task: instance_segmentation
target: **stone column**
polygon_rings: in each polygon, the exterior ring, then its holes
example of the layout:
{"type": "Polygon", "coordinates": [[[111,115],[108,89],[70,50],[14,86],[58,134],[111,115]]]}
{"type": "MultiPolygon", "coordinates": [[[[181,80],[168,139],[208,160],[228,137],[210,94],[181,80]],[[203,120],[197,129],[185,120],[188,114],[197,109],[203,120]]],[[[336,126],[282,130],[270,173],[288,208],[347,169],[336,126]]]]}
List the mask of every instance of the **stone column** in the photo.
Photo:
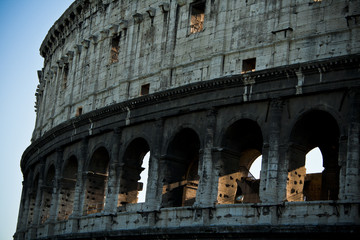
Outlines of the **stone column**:
{"type": "Polygon", "coordinates": [[[36,197],[35,204],[34,212],[28,235],[29,240],[30,239],[32,239],[36,238],[37,227],[38,227],[40,219],[41,200],[42,196],[43,180],[44,175],[44,171],[45,159],[41,159],[39,164],[40,168],[38,185],[36,193],[36,197]]]}
{"type": "Polygon", "coordinates": [[[85,195],[84,185],[86,181],[86,173],[82,172],[84,171],[84,167],[87,161],[88,141],[88,137],[87,139],[86,137],[82,139],[80,149],[78,161],[78,170],[76,183],[74,196],[74,200],[73,211],[69,218],[69,221],[71,221],[71,232],[77,232],[78,228],[77,218],[81,217],[83,214],[84,197],[85,195]]]}
{"type": "Polygon", "coordinates": [[[146,205],[149,210],[157,210],[160,208],[162,199],[162,191],[164,174],[163,170],[166,168],[161,168],[161,156],[163,137],[164,125],[164,121],[161,117],[160,119],[156,120],[156,127],[154,133],[153,146],[150,146],[151,150],[150,154],[148,175],[149,175],[147,188],[146,201],[146,205]]]}
{"type": "MultiPolygon", "coordinates": [[[[261,177],[265,177],[266,181],[262,181],[263,185],[260,188],[260,200],[264,203],[276,203],[279,201],[278,197],[285,194],[286,189],[280,189],[278,174],[281,166],[279,166],[280,156],[280,139],[281,121],[283,105],[283,101],[280,99],[273,99],[270,104],[269,119],[269,126],[268,143],[264,143],[264,146],[269,146],[263,149],[263,150],[268,152],[263,154],[263,158],[268,158],[263,160],[263,163],[267,163],[267,166],[264,166],[266,170],[266,176],[261,177]]],[[[286,179],[283,180],[286,182],[286,179]]]]}
{"type": "Polygon", "coordinates": [[[57,218],[58,208],[59,198],[61,197],[60,192],[60,177],[61,179],[60,173],[63,160],[63,149],[61,148],[57,148],[56,150],[57,156],[57,160],[56,164],[57,166],[54,178],[52,194],[50,211],[49,214],[49,219],[46,221],[50,224],[48,228],[48,235],[53,235],[53,230],[55,222],[56,224],[57,218]]]}
{"type": "Polygon", "coordinates": [[[212,156],[211,154],[212,160],[212,168],[213,166],[212,173],[213,178],[212,181],[211,192],[213,200],[213,204],[215,205],[219,203],[218,199],[219,191],[219,180],[221,173],[222,175],[223,167],[223,149],[219,147],[214,147],[212,150],[212,156]]]}
{"type": "MultiPolygon", "coordinates": [[[[51,127],[55,126],[54,125],[54,122],[53,122],[55,114],[55,111],[58,106],[58,102],[59,94],[61,88],[61,84],[58,82],[61,82],[60,75],[61,77],[61,69],[58,67],[54,67],[55,75],[55,81],[54,79],[55,84],[54,95],[54,99],[52,102],[52,106],[50,118],[52,122],[51,123],[51,127]]],[[[45,117],[45,114],[44,115],[45,117]]]]}
{"type": "Polygon", "coordinates": [[[214,177],[213,164],[212,151],[214,143],[214,137],[216,128],[217,112],[215,109],[210,109],[207,114],[207,122],[205,136],[204,146],[202,150],[202,154],[200,154],[201,158],[199,160],[199,170],[198,174],[200,177],[199,185],[197,190],[195,206],[204,207],[212,207],[216,201],[216,194],[213,194],[214,177]]]}
{"type": "Polygon", "coordinates": [[[359,162],[360,150],[359,134],[360,128],[360,89],[358,88],[356,89],[351,89],[349,94],[350,96],[350,114],[348,127],[347,156],[346,164],[345,185],[344,199],[348,200],[357,201],[360,199],[360,179],[359,174],[360,160],[359,162]]]}
{"type": "Polygon", "coordinates": [[[347,168],[346,170],[347,160],[348,141],[348,137],[346,133],[346,135],[340,136],[339,145],[338,162],[339,168],[340,166],[339,177],[339,195],[338,193],[339,200],[343,200],[346,199],[346,189],[347,191],[346,182],[346,177],[347,168]]]}
{"type": "MultiPolygon", "coordinates": [[[[32,173],[28,176],[27,177],[23,184],[23,185],[26,189],[26,199],[24,205],[24,212],[22,216],[22,222],[18,222],[18,227],[25,233],[30,227],[30,225],[28,223],[30,206],[31,202],[31,198],[32,192],[35,190],[33,189],[34,183],[34,172],[30,172],[32,173]]],[[[25,236],[23,236],[23,239],[25,239],[25,236]]]]}
{"type": "Polygon", "coordinates": [[[18,219],[17,223],[16,232],[14,236],[14,240],[23,240],[24,238],[23,233],[26,228],[29,204],[29,194],[30,186],[29,181],[25,181],[25,179],[22,183],[23,189],[22,187],[21,202],[18,215],[18,219]]]}
{"type": "Polygon", "coordinates": [[[109,168],[109,173],[107,191],[106,196],[105,213],[115,213],[117,208],[119,188],[120,186],[120,175],[118,171],[119,169],[118,167],[120,159],[119,158],[119,152],[121,145],[122,128],[115,128],[114,131],[112,139],[112,145],[111,158],[109,168]]]}

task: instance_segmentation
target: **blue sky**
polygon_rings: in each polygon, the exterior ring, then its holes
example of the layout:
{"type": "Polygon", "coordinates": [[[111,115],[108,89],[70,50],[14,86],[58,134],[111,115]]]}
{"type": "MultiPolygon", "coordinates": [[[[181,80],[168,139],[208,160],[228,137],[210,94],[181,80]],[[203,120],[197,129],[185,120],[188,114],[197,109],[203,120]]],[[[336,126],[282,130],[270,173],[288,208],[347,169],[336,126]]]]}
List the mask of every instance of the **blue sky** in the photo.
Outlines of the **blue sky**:
{"type": "Polygon", "coordinates": [[[20,168],[20,161],[22,153],[30,144],[31,137],[35,122],[35,114],[34,110],[35,94],[36,87],[38,83],[37,70],[41,70],[43,63],[43,59],[39,53],[40,46],[48,31],[54,23],[71,4],[74,0],[0,0],[0,107],[1,111],[0,130],[0,150],[1,154],[0,161],[0,205],[2,216],[0,219],[0,240],[11,240],[14,233],[15,233],[22,186],[22,174],[20,168]]]}

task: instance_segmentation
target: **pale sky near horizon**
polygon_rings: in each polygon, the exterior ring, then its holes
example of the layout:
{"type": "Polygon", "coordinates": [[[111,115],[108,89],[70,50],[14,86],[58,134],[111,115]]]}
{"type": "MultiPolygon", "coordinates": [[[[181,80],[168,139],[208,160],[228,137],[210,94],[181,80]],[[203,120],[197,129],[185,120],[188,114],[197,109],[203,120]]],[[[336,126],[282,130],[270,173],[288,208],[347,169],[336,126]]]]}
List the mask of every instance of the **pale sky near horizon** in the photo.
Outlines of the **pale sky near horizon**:
{"type": "Polygon", "coordinates": [[[22,174],[20,168],[21,155],[30,144],[31,137],[35,122],[35,116],[34,107],[36,87],[38,83],[37,70],[41,70],[43,66],[43,59],[39,53],[40,46],[48,31],[54,23],[71,4],[74,0],[0,0],[0,101],[1,111],[0,130],[1,134],[0,141],[0,151],[2,155],[0,159],[0,195],[0,207],[1,211],[0,226],[0,240],[11,240],[16,230],[16,226],[22,187],[22,174]]]}
{"type": "Polygon", "coordinates": [[[2,155],[0,159],[0,164],[1,168],[0,173],[0,206],[1,210],[0,227],[0,240],[11,240],[15,232],[22,188],[22,174],[20,168],[20,162],[23,151],[30,145],[31,137],[35,122],[35,116],[34,107],[36,87],[38,83],[37,70],[41,70],[43,66],[43,59],[39,53],[40,46],[48,31],[54,23],[71,4],[74,0],[0,0],[0,70],[1,74],[0,81],[0,93],[1,119],[0,130],[1,134],[0,141],[0,151],[2,155]]]}

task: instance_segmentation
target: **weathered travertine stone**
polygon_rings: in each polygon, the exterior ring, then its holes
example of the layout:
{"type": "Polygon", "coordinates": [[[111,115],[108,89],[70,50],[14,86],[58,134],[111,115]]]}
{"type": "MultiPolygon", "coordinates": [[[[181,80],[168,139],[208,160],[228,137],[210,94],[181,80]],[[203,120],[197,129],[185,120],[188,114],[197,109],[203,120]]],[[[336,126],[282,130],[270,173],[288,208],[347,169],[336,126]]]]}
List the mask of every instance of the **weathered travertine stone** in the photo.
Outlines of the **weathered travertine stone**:
{"type": "Polygon", "coordinates": [[[359,75],[360,57],[360,2],[356,0],[300,0],[278,1],[243,0],[76,0],[53,26],[40,47],[40,53],[44,58],[44,68],[38,72],[39,81],[36,106],[37,117],[31,145],[25,150],[21,162],[24,180],[15,240],[46,239],[249,239],[283,238],[290,239],[335,237],[356,238],[360,231],[360,175],[359,171],[360,83],[359,75]],[[317,147],[321,150],[323,171],[309,175],[305,166],[307,152],[317,147]],[[251,167],[258,157],[262,157],[260,178],[254,177],[251,167]],[[144,181],[140,174],[147,171],[147,177],[144,181]]]}

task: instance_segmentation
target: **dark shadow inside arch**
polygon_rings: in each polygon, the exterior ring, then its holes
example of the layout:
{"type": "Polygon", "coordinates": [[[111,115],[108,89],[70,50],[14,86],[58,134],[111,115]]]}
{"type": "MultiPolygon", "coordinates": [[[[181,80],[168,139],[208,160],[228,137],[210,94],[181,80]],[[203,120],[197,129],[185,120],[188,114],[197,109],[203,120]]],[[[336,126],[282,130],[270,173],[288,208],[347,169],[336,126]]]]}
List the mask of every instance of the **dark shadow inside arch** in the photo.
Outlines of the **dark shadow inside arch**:
{"type": "Polygon", "coordinates": [[[140,191],[147,191],[143,187],[144,183],[139,181],[141,172],[145,170],[142,166],[144,157],[150,150],[149,146],[146,140],[142,138],[137,138],[130,143],[125,152],[123,159],[123,166],[121,174],[121,180],[120,191],[118,199],[118,206],[130,203],[138,203],[138,196],[140,191]]]}
{"type": "Polygon", "coordinates": [[[60,180],[60,191],[58,213],[58,220],[67,220],[72,213],[73,209],[74,201],[75,189],[77,177],[78,167],[78,162],[76,157],[75,156],[71,156],[66,162],[63,170],[61,179],[60,180]]]}
{"type": "Polygon", "coordinates": [[[43,223],[49,218],[50,212],[51,203],[52,199],[52,195],[54,187],[55,173],[55,166],[51,165],[48,170],[46,174],[44,185],[42,188],[42,194],[41,209],[41,213],[40,222],[43,223]]]}
{"type": "Polygon", "coordinates": [[[38,188],[39,178],[39,174],[36,174],[36,175],[33,180],[32,183],[29,195],[29,201],[28,205],[29,207],[28,211],[27,224],[30,226],[33,222],[34,213],[36,205],[36,199],[38,188]]]}
{"type": "Polygon", "coordinates": [[[261,129],[255,121],[247,119],[242,119],[231,125],[226,131],[223,137],[221,145],[221,166],[218,187],[217,203],[222,204],[244,203],[248,202],[255,203],[260,201],[259,196],[259,189],[260,179],[256,179],[250,172],[249,170],[252,164],[262,153],[263,139],[261,129]]]}
{"type": "Polygon", "coordinates": [[[105,195],[108,177],[108,170],[110,158],[108,152],[105,147],[99,147],[93,154],[91,158],[87,173],[86,187],[84,209],[84,215],[89,214],[100,212],[104,209],[105,199],[105,195]]]}
{"type": "Polygon", "coordinates": [[[290,146],[288,152],[288,159],[289,163],[287,189],[287,201],[297,201],[334,200],[338,200],[339,186],[339,172],[340,168],[338,164],[339,138],[339,128],[337,122],[329,113],[323,111],[315,110],[303,115],[295,125],[291,133],[290,140],[290,146]],[[306,174],[305,164],[306,154],[311,150],[317,147],[320,149],[323,157],[323,165],[324,169],[322,173],[306,174]]]}
{"type": "Polygon", "coordinates": [[[189,128],[185,128],[178,133],[176,135],[170,143],[168,147],[166,156],[163,163],[164,169],[161,170],[164,171],[162,203],[162,207],[168,207],[191,206],[195,201],[199,181],[198,170],[199,159],[200,141],[196,132],[189,128]]]}

